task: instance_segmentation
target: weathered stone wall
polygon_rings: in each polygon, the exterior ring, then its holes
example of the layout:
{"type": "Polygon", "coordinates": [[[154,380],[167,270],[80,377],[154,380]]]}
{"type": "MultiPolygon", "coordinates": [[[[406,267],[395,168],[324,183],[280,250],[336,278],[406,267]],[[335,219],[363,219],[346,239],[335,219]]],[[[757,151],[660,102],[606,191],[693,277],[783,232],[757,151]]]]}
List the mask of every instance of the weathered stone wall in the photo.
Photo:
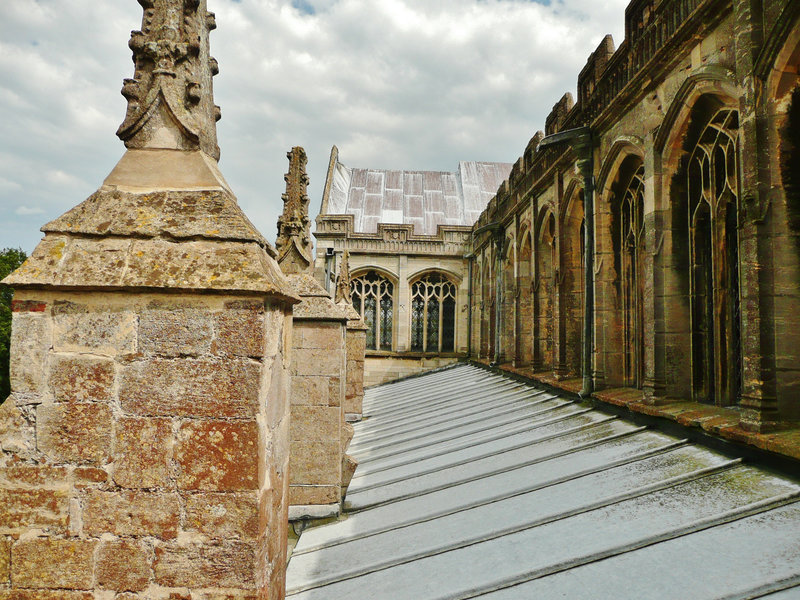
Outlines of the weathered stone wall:
{"type": "Polygon", "coordinates": [[[406,358],[398,356],[390,357],[375,357],[367,355],[365,359],[365,371],[364,386],[369,387],[392,381],[400,378],[418,374],[426,371],[457,363],[459,359],[454,357],[410,357],[406,358]]]}
{"type": "Polygon", "coordinates": [[[282,306],[255,296],[49,292],[17,291],[14,303],[12,353],[12,395],[0,409],[0,546],[0,589],[14,590],[8,598],[114,598],[136,598],[282,598],[287,519],[289,418],[286,362],[290,357],[291,319],[282,306]]]}
{"type": "Polygon", "coordinates": [[[290,439],[290,499],[292,520],[306,516],[320,517],[338,513],[341,500],[344,418],[343,406],[346,374],[345,333],[344,323],[340,321],[308,320],[294,319],[293,348],[291,367],[291,411],[292,419],[290,439]]]}
{"type": "MultiPolygon", "coordinates": [[[[759,432],[786,425],[800,417],[796,316],[800,307],[800,205],[796,173],[800,146],[800,95],[796,67],[800,54],[800,3],[770,0],[756,6],[744,1],[696,0],[687,2],[640,2],[626,13],[626,39],[615,52],[609,38],[602,42],[579,77],[577,103],[568,94],[555,105],[545,125],[548,134],[584,126],[591,127],[594,159],[594,292],[591,378],[596,388],[631,387],[641,389],[643,403],[653,404],[689,400],[741,407],[741,427],[759,432]],[[709,251],[693,240],[704,240],[694,209],[698,201],[697,171],[690,171],[690,160],[702,134],[708,148],[716,131],[725,131],[735,151],[717,145],[711,166],[718,175],[707,179],[717,194],[706,199],[712,220],[709,251]],[[635,226],[623,237],[623,202],[640,193],[633,201],[635,226]],[[713,257],[714,268],[708,268],[710,309],[702,304],[704,280],[698,279],[713,257]]],[[[583,268],[580,230],[583,209],[576,200],[583,187],[574,149],[567,144],[537,149],[542,134],[537,132],[475,227],[501,221],[504,236],[514,244],[516,286],[507,282],[513,266],[497,261],[492,234],[476,235],[473,241],[474,273],[472,356],[493,357],[495,311],[502,310],[500,360],[524,363],[530,354],[533,370],[563,379],[581,374],[583,268]],[[494,271],[503,268],[505,298],[494,301],[494,271]],[[523,341],[521,323],[532,319],[531,341],[523,341]],[[530,230],[532,255],[521,253],[525,232],[530,230]],[[523,283],[526,270],[531,269],[530,292],[523,283]],[[508,294],[517,294],[511,319],[508,294]]]]}
{"type": "Polygon", "coordinates": [[[344,407],[345,421],[352,422],[361,420],[363,408],[365,361],[365,349],[366,333],[365,328],[360,321],[349,321],[346,332],[346,381],[344,407]]]}

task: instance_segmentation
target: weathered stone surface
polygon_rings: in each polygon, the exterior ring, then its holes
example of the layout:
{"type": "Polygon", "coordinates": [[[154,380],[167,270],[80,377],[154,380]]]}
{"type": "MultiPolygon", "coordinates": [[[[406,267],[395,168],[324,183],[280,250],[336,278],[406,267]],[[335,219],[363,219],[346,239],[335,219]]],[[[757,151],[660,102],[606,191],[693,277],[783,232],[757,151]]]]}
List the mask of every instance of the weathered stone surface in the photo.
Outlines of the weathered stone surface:
{"type": "Polygon", "coordinates": [[[249,544],[233,542],[219,545],[183,546],[172,544],[161,544],[156,546],[154,569],[156,584],[167,587],[181,587],[200,588],[205,587],[226,588],[255,588],[255,547],[249,544]]]}
{"type": "Polygon", "coordinates": [[[119,592],[130,591],[134,592],[144,590],[150,582],[150,550],[140,542],[121,541],[101,542],[98,554],[96,572],[97,583],[100,588],[119,592]]]}
{"type": "Polygon", "coordinates": [[[154,187],[179,187],[175,177],[184,177],[194,187],[205,186],[205,190],[183,191],[178,189],[137,193],[115,189],[101,189],[77,206],[42,228],[44,232],[100,235],[156,237],[163,235],[173,238],[198,238],[251,241],[266,245],[265,240],[243,213],[230,192],[216,165],[207,163],[199,154],[158,151],[137,152],[133,151],[125,154],[109,177],[111,183],[119,185],[136,178],[163,175],[163,163],[171,163],[178,168],[171,170],[172,181],[153,181],[154,187]]]}
{"type": "Polygon", "coordinates": [[[350,483],[358,465],[358,461],[349,455],[345,455],[343,458],[342,471],[342,496],[350,483]]]}
{"type": "Polygon", "coordinates": [[[0,538],[0,585],[10,584],[10,559],[11,543],[9,539],[4,538],[0,538]]]}
{"type": "Polygon", "coordinates": [[[295,376],[291,378],[292,391],[291,400],[293,405],[328,405],[328,393],[329,379],[325,377],[309,376],[295,376]]]}
{"type": "Polygon", "coordinates": [[[289,501],[290,505],[334,504],[341,500],[341,487],[337,485],[291,485],[289,489],[289,501]]]}
{"type": "Polygon", "coordinates": [[[95,596],[92,592],[58,590],[60,591],[32,590],[23,590],[16,589],[12,590],[0,590],[0,600],[94,600],[95,596]]]}
{"type": "Polygon", "coordinates": [[[308,213],[309,198],[307,194],[308,177],[306,173],[307,155],[302,147],[294,147],[286,154],[290,162],[289,171],[284,178],[286,182],[286,191],[282,196],[284,204],[283,211],[278,221],[278,234],[276,245],[278,252],[278,262],[284,273],[299,273],[306,272],[313,268],[312,245],[310,235],[310,221],[308,213]]]}
{"type": "Polygon", "coordinates": [[[120,486],[130,488],[152,488],[168,486],[169,464],[172,448],[172,421],[166,418],[146,418],[124,417],[117,422],[116,433],[114,480],[120,486]]]}
{"type": "Polygon", "coordinates": [[[315,348],[333,351],[341,351],[344,341],[344,329],[341,324],[334,322],[315,322],[301,321],[294,326],[294,334],[297,340],[295,344],[295,348],[315,348]]]}
{"type": "Polygon", "coordinates": [[[11,389],[17,393],[40,393],[44,391],[46,362],[47,354],[52,344],[52,335],[53,331],[52,322],[47,314],[14,312],[12,316],[12,322],[10,364],[10,375],[11,389]]]}
{"type": "Polygon", "coordinates": [[[292,375],[331,376],[338,377],[343,374],[344,363],[343,358],[341,353],[333,353],[328,351],[316,349],[295,349],[293,352],[293,359],[291,369],[292,375]]]}
{"type": "Polygon", "coordinates": [[[195,360],[174,360],[155,358],[132,363],[122,369],[119,394],[121,406],[126,412],[143,416],[235,417],[253,417],[259,410],[260,365],[247,359],[216,360],[201,359],[195,360]]]}
{"type": "Polygon", "coordinates": [[[316,406],[293,406],[291,411],[290,432],[290,437],[292,441],[299,440],[339,440],[341,421],[341,412],[338,407],[316,406]]]}
{"type": "Polygon", "coordinates": [[[144,310],[139,317],[139,351],[146,354],[154,354],[171,357],[185,355],[193,356],[207,354],[210,350],[214,333],[211,316],[208,311],[196,309],[176,309],[174,310],[144,310]]]}
{"type": "Polygon", "coordinates": [[[98,542],[81,540],[60,540],[39,538],[15,542],[12,548],[11,576],[15,587],[26,588],[89,590],[93,587],[94,553],[98,542]]]}
{"type": "Polygon", "coordinates": [[[266,340],[265,319],[262,306],[260,310],[235,310],[229,309],[215,315],[214,320],[214,327],[216,335],[214,345],[214,353],[223,355],[244,356],[258,358],[264,357],[266,353],[266,340]]]}
{"type": "Polygon", "coordinates": [[[259,511],[256,492],[249,493],[198,493],[187,496],[185,504],[185,530],[190,531],[196,531],[214,539],[229,540],[235,538],[239,538],[245,541],[255,540],[258,535],[259,511]]]}
{"type": "Polygon", "coordinates": [[[179,430],[175,458],[178,468],[177,484],[180,489],[218,491],[253,490],[258,488],[259,433],[256,422],[197,421],[184,423],[179,430]]]}
{"type": "Polygon", "coordinates": [[[112,429],[112,411],[108,405],[91,403],[71,403],[37,407],[38,448],[50,459],[55,462],[64,462],[102,464],[109,459],[113,440],[112,429]]]}
{"type": "Polygon", "coordinates": [[[137,321],[135,313],[131,311],[92,311],[88,307],[62,301],[54,306],[54,349],[59,352],[89,353],[111,356],[134,354],[137,350],[137,321]]]}
{"type": "Polygon", "coordinates": [[[52,355],[50,362],[50,369],[48,383],[50,391],[57,402],[79,402],[86,401],[105,402],[110,400],[113,394],[113,388],[115,372],[114,365],[112,360],[77,356],[52,355]]]}
{"type": "Polygon", "coordinates": [[[64,486],[68,485],[68,469],[64,467],[56,467],[44,464],[26,464],[11,464],[10,466],[0,469],[0,482],[11,487],[23,486],[42,487],[64,486]]]}
{"type": "Polygon", "coordinates": [[[31,409],[24,409],[19,406],[10,398],[0,406],[0,446],[4,452],[17,455],[21,458],[26,458],[34,456],[36,452],[36,433],[31,421],[25,414],[31,409]]]}
{"type": "Polygon", "coordinates": [[[293,439],[291,446],[290,465],[291,480],[292,484],[301,484],[305,483],[339,485],[341,481],[341,447],[338,435],[329,440],[302,441],[293,439]]]}
{"type": "Polygon", "coordinates": [[[106,238],[86,240],[59,236],[55,239],[47,239],[56,234],[49,234],[34,251],[27,262],[4,281],[17,287],[56,285],[78,290],[94,289],[100,287],[108,289],[125,289],[136,288],[156,290],[166,289],[192,291],[206,290],[261,293],[291,303],[297,301],[290,286],[265,247],[255,242],[208,241],[202,240],[175,242],[162,239],[128,239],[106,238]],[[54,267],[49,265],[53,252],[61,256],[54,267]],[[153,256],[159,256],[159,263],[153,264],[153,256]]]}
{"type": "Polygon", "coordinates": [[[112,492],[97,490],[87,490],[84,501],[83,523],[85,534],[99,536],[106,532],[119,536],[153,536],[163,539],[171,539],[177,536],[180,519],[180,498],[176,493],[129,491],[112,492]]]}
{"type": "Polygon", "coordinates": [[[69,494],[66,488],[57,490],[41,489],[3,488],[0,492],[0,534],[20,533],[32,528],[41,528],[53,533],[60,533],[65,531],[69,522],[69,494]]]}
{"type": "Polygon", "coordinates": [[[92,467],[78,467],[73,470],[72,475],[73,482],[77,489],[97,484],[105,484],[108,480],[108,472],[104,469],[92,467]]]}

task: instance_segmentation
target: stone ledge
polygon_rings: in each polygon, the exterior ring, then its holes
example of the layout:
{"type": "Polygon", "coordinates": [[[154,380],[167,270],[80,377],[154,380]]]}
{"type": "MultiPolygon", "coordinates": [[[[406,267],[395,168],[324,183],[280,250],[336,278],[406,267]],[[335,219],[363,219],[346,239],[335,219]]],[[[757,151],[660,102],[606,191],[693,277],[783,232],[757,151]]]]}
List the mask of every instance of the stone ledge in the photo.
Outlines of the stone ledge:
{"type": "MultiPolygon", "coordinates": [[[[631,412],[667,420],[682,426],[701,429],[708,434],[726,441],[750,446],[777,456],[800,460],[800,424],[786,424],[786,428],[778,432],[758,433],[745,430],[740,426],[740,413],[738,409],[712,406],[687,400],[673,400],[665,404],[655,406],[644,403],[641,390],[630,388],[609,388],[592,393],[592,398],[602,403],[626,409],[631,412]]],[[[559,380],[550,372],[535,372],[530,368],[514,367],[510,364],[501,364],[492,368],[519,376],[532,382],[544,384],[574,394],[581,390],[581,378],[559,380]]],[[[470,359],[474,363],[488,368],[490,362],[485,359],[470,359]]]]}
{"type": "Polygon", "coordinates": [[[321,519],[338,516],[340,513],[340,503],[323,505],[293,505],[289,507],[289,521],[295,521],[305,519],[321,519]]]}

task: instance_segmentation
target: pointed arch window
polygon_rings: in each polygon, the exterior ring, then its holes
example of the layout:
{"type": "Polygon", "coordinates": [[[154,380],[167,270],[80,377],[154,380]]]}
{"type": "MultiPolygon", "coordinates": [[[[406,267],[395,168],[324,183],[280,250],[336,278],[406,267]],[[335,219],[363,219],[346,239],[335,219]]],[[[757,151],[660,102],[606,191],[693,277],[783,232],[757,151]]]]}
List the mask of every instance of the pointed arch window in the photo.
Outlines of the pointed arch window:
{"type": "Polygon", "coordinates": [[[688,165],[689,219],[691,275],[690,284],[693,391],[694,399],[724,405],[736,402],[741,389],[741,349],[737,217],[739,178],[738,149],[738,113],[730,109],[721,109],[709,120],[692,151],[688,165]]]}
{"type": "Polygon", "coordinates": [[[366,337],[366,349],[381,350],[391,351],[393,344],[393,316],[394,302],[393,298],[394,286],[390,280],[375,271],[369,271],[363,274],[353,278],[351,282],[351,297],[354,308],[361,316],[367,328],[366,337]]]}
{"type": "Polygon", "coordinates": [[[619,208],[620,230],[616,247],[619,254],[622,311],[623,319],[623,362],[625,384],[640,388],[643,380],[643,280],[642,269],[644,241],[644,165],[640,165],[634,173],[623,194],[619,208]]]}
{"type": "Polygon", "coordinates": [[[443,275],[438,273],[430,273],[415,281],[411,287],[411,320],[411,350],[429,352],[453,352],[455,345],[455,323],[456,285],[443,275]]]}

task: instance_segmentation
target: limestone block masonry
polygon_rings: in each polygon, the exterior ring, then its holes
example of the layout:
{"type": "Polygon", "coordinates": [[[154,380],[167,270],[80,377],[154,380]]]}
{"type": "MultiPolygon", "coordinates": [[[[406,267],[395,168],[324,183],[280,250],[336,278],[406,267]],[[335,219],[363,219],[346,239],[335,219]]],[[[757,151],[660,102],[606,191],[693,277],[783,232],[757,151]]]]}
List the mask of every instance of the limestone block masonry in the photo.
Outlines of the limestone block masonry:
{"type": "Polygon", "coordinates": [[[3,282],[15,288],[11,353],[11,396],[0,408],[0,600],[279,600],[284,597],[287,544],[289,436],[288,366],[291,360],[292,306],[297,300],[276,261],[277,253],[246,218],[219,170],[211,80],[219,68],[209,54],[208,33],[216,26],[204,0],[140,0],[144,13],[141,30],[131,34],[135,78],[125,80],[122,92],[130,104],[119,134],[129,148],[95,195],[42,228],[46,234],[29,259],[3,282]]]}
{"type": "Polygon", "coordinates": [[[95,598],[94,593],[128,593],[127,598],[253,598],[271,587],[273,599],[282,596],[287,515],[289,426],[286,361],[292,323],[280,304],[256,296],[167,294],[83,293],[19,290],[14,301],[12,395],[0,408],[0,444],[3,450],[0,477],[0,540],[4,559],[0,565],[0,583],[7,591],[0,587],[0,598],[95,598]]]}

